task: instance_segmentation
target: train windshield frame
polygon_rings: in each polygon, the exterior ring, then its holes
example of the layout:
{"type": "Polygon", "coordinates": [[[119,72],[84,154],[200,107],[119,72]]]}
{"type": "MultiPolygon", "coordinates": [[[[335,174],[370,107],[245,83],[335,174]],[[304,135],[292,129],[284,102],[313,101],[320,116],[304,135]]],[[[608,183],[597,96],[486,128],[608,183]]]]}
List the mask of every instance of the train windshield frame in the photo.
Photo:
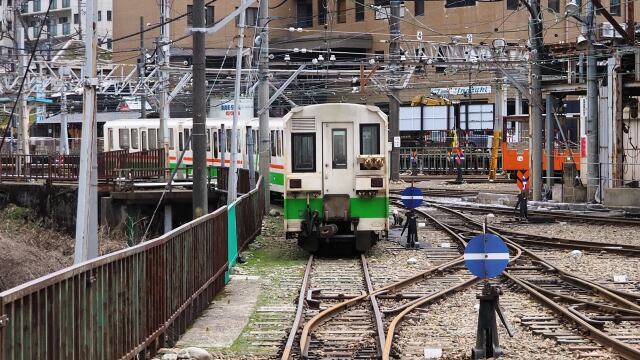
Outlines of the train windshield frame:
{"type": "Polygon", "coordinates": [[[291,133],[292,141],[292,172],[316,172],[316,160],[315,156],[316,150],[316,133],[291,133]]]}

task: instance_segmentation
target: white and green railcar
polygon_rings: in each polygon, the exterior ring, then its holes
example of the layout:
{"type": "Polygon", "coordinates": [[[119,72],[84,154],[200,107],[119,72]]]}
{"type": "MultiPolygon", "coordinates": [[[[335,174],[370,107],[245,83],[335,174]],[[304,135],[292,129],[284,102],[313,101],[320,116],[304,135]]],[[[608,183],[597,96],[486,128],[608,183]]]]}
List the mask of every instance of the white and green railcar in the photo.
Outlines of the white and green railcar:
{"type": "Polygon", "coordinates": [[[361,252],[368,250],[380,236],[388,231],[389,198],[387,170],[388,161],[387,138],[387,116],[378,107],[356,104],[336,103],[313,105],[295,108],[284,117],[285,167],[284,216],[285,228],[288,238],[297,238],[299,245],[308,251],[313,252],[341,243],[361,252]]]}
{"type": "MultiPolygon", "coordinates": [[[[159,119],[124,119],[105,122],[104,126],[105,146],[105,151],[124,150],[132,152],[155,149],[160,146],[161,138],[159,130],[159,119]]],[[[207,164],[212,167],[211,172],[212,177],[218,175],[215,167],[220,166],[224,160],[225,166],[230,166],[232,121],[227,119],[215,119],[207,118],[206,123],[207,153],[207,164]]],[[[175,170],[180,154],[184,152],[181,167],[183,173],[189,173],[193,166],[193,154],[191,144],[188,140],[192,129],[192,118],[173,118],[168,120],[169,136],[169,167],[175,170]]],[[[284,163],[283,122],[281,118],[270,118],[271,153],[269,179],[271,191],[280,194],[284,193],[284,163]]],[[[258,145],[258,118],[238,121],[238,146],[237,167],[248,167],[248,159],[247,132],[251,131],[254,144],[254,158],[256,167],[259,159],[257,151],[258,145]]]]}

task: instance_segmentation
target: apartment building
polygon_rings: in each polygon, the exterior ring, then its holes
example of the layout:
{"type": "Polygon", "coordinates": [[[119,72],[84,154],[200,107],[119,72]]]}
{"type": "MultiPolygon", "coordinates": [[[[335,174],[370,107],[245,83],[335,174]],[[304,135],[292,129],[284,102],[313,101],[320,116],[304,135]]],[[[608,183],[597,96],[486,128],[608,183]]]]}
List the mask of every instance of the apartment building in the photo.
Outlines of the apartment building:
{"type": "MultiPolygon", "coordinates": [[[[23,18],[26,36],[26,40],[30,41],[38,35],[42,22],[42,18],[50,6],[48,21],[41,37],[41,42],[45,40],[53,45],[64,42],[70,39],[82,39],[85,33],[85,10],[86,2],[81,0],[13,0],[19,7],[20,13],[23,18]]],[[[98,0],[98,7],[97,30],[100,41],[101,47],[108,49],[112,47],[111,40],[113,36],[113,11],[112,0],[98,0]]]]}

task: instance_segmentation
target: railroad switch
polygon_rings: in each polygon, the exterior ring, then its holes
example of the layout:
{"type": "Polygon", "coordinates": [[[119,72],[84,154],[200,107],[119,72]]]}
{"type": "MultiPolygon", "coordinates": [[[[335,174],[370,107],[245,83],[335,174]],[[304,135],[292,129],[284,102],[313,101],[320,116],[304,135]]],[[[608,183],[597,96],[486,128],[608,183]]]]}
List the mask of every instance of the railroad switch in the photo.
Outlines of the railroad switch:
{"type": "Polygon", "coordinates": [[[499,304],[499,296],[502,292],[499,286],[485,282],[481,295],[476,296],[480,303],[476,341],[476,345],[472,350],[471,355],[471,359],[498,358],[504,353],[499,345],[499,341],[496,318],[496,312],[510,336],[514,337],[514,332],[511,324],[507,321],[499,304]]]}

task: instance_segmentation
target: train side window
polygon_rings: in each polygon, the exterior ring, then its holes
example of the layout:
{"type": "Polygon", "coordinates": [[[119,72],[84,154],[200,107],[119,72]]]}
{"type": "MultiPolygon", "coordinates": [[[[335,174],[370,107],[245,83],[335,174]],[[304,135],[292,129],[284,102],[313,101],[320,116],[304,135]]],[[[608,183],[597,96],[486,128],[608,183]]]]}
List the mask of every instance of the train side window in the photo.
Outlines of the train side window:
{"type": "Polygon", "coordinates": [[[270,136],[271,142],[270,140],[271,146],[271,156],[276,156],[276,146],[275,131],[272,130],[270,133],[271,138],[270,136]]]}
{"type": "Polygon", "coordinates": [[[185,149],[190,150],[191,148],[191,141],[189,140],[190,136],[190,129],[184,129],[185,149]]]}
{"type": "Polygon", "coordinates": [[[282,156],[283,141],[282,136],[282,131],[278,130],[275,132],[277,133],[278,141],[277,152],[277,156],[280,157],[282,156]]]}
{"type": "Polygon", "coordinates": [[[130,147],[129,138],[129,129],[119,129],[119,139],[120,149],[127,149],[130,147]]]}
{"type": "Polygon", "coordinates": [[[113,129],[109,128],[108,131],[108,138],[107,149],[112,150],[116,149],[115,148],[114,143],[114,134],[113,129]]]}
{"type": "Polygon", "coordinates": [[[315,161],[315,133],[292,133],[292,172],[315,172],[316,168],[315,161]]]}
{"type": "Polygon", "coordinates": [[[254,149],[254,154],[257,154],[258,152],[259,145],[258,142],[258,132],[257,130],[253,130],[254,149]]]}
{"type": "Polygon", "coordinates": [[[226,152],[231,153],[232,134],[232,130],[230,129],[226,129],[226,138],[225,136],[226,144],[226,152]]]}
{"type": "Polygon", "coordinates": [[[242,138],[241,140],[241,138],[239,128],[236,132],[237,148],[237,153],[241,153],[242,138]]]}
{"type": "Polygon", "coordinates": [[[379,124],[360,124],[360,155],[376,155],[380,154],[380,128],[379,124]]]}
{"type": "Polygon", "coordinates": [[[174,130],[173,128],[169,128],[169,148],[170,150],[174,150],[175,149],[174,138],[174,130]]]}
{"type": "Polygon", "coordinates": [[[207,151],[211,151],[211,131],[210,129],[206,129],[206,147],[207,151]]]}
{"type": "Polygon", "coordinates": [[[156,149],[158,148],[158,144],[157,129],[150,129],[148,130],[149,144],[149,149],[156,149]]]}
{"type": "Polygon", "coordinates": [[[347,129],[332,129],[332,169],[347,169],[347,129]]]}
{"type": "Polygon", "coordinates": [[[218,136],[218,131],[214,131],[213,134],[213,154],[214,158],[218,158],[219,153],[218,136]]]}
{"type": "Polygon", "coordinates": [[[131,129],[130,136],[131,144],[131,148],[134,149],[138,149],[139,147],[138,129],[131,129]]]}
{"type": "Polygon", "coordinates": [[[183,151],[184,149],[184,134],[183,132],[179,132],[178,135],[178,149],[179,151],[183,151]]]}

